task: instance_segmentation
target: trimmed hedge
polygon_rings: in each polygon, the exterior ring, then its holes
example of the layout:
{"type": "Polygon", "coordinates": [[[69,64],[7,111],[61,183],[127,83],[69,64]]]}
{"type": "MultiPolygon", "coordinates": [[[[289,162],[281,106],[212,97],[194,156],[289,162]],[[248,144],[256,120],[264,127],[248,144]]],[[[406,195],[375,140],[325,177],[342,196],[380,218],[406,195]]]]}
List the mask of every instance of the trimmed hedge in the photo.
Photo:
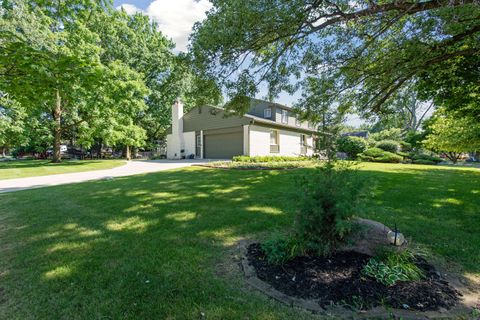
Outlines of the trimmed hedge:
{"type": "Polygon", "coordinates": [[[252,156],[254,157],[246,156],[236,156],[232,158],[233,163],[234,162],[256,163],[284,162],[304,161],[311,160],[312,160],[312,158],[303,156],[299,157],[289,156],[252,156]]]}
{"type": "Polygon", "coordinates": [[[389,152],[394,153],[398,152],[400,148],[400,144],[396,141],[392,140],[382,140],[375,145],[376,148],[379,148],[385,151],[389,152]]]}
{"type": "Polygon", "coordinates": [[[383,150],[379,148],[371,148],[366,150],[358,155],[358,158],[363,161],[375,162],[392,163],[398,163],[402,162],[403,158],[400,156],[396,154],[383,150]]]}
{"type": "Polygon", "coordinates": [[[337,151],[346,153],[350,159],[355,159],[359,153],[364,152],[367,148],[367,142],[364,138],[352,136],[346,136],[339,138],[337,141],[337,151]]]}
{"type": "Polygon", "coordinates": [[[438,157],[426,154],[418,153],[420,154],[414,154],[411,156],[412,162],[412,163],[417,164],[437,164],[443,161],[444,160],[439,157],[438,157]]]}

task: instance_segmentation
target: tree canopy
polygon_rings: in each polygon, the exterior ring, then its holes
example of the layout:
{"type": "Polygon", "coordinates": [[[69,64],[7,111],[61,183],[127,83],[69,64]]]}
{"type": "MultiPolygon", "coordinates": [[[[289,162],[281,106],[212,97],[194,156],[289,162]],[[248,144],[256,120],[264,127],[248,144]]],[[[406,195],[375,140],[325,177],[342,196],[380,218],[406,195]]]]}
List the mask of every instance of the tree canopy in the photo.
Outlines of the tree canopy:
{"type": "Polygon", "coordinates": [[[123,10],[115,10],[110,1],[76,0],[51,1],[45,0],[7,0],[1,2],[0,41],[0,92],[7,93],[24,108],[29,115],[50,129],[51,137],[54,141],[54,160],[60,161],[60,142],[69,135],[74,135],[77,143],[84,147],[89,147],[98,142],[110,145],[141,146],[147,140],[153,142],[163,135],[170,122],[170,107],[177,96],[186,102],[187,109],[198,103],[212,102],[218,104],[220,93],[213,82],[205,81],[194,74],[190,60],[187,56],[173,54],[174,43],[162,34],[157,25],[140,12],[130,16],[123,10]]]}
{"type": "Polygon", "coordinates": [[[430,132],[423,144],[427,147],[432,150],[443,153],[452,161],[456,163],[460,154],[464,152],[471,152],[480,150],[480,122],[476,121],[470,117],[464,117],[460,118],[453,115],[444,109],[440,109],[436,113],[429,126],[430,132]]]}
{"type": "MultiPolygon", "coordinates": [[[[196,66],[223,86],[233,102],[231,106],[239,110],[246,107],[244,100],[234,98],[241,95],[251,96],[257,94],[262,83],[267,85],[270,98],[275,97],[282,91],[293,93],[299,90],[303,93],[297,105],[306,111],[314,114],[328,106],[335,105],[345,108],[355,107],[361,110],[380,113],[388,110],[388,106],[405,90],[410,87],[417,91],[421,79],[431,79],[442,65],[458,65],[457,71],[479,57],[480,48],[480,6],[474,0],[458,1],[391,1],[259,0],[213,0],[213,6],[204,22],[196,25],[193,40],[192,51],[196,59],[196,66]],[[315,104],[307,103],[312,96],[323,97],[315,104]]],[[[430,81],[429,90],[424,90],[424,99],[429,99],[436,94],[435,81],[430,81]]],[[[445,74],[447,83],[451,74],[445,74]]]]}

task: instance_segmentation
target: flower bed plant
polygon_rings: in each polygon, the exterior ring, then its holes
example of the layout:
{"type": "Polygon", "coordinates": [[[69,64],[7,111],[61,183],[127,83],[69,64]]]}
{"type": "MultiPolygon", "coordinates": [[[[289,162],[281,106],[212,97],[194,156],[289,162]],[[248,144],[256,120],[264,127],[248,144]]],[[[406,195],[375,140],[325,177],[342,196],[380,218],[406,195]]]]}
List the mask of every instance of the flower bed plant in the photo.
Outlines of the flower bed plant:
{"type": "Polygon", "coordinates": [[[284,161],[272,162],[274,161],[266,162],[251,162],[229,161],[219,161],[207,163],[202,165],[208,167],[226,169],[253,170],[262,170],[279,169],[277,170],[285,169],[306,168],[321,165],[321,162],[317,160],[304,160],[302,161],[284,161]]]}
{"type": "Polygon", "coordinates": [[[247,156],[236,156],[232,158],[233,163],[234,162],[255,163],[259,163],[282,162],[290,162],[303,161],[314,160],[313,158],[304,156],[297,156],[299,157],[293,156],[251,156],[253,157],[247,156]]]}

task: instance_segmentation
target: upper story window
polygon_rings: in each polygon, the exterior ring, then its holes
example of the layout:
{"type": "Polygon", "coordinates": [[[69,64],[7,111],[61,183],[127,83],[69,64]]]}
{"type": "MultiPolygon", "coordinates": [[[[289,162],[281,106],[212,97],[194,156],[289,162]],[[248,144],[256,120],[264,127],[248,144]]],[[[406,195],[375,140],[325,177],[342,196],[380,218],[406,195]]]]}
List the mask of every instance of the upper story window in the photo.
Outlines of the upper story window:
{"type": "Polygon", "coordinates": [[[265,109],[264,110],[264,118],[271,118],[271,108],[267,108],[265,109]]]}
{"type": "Polygon", "coordinates": [[[301,116],[297,115],[295,117],[295,125],[297,126],[301,126],[301,122],[300,117],[301,116]]]}
{"type": "Polygon", "coordinates": [[[288,111],[286,110],[282,110],[281,115],[281,122],[286,124],[287,122],[288,124],[288,111]]]}

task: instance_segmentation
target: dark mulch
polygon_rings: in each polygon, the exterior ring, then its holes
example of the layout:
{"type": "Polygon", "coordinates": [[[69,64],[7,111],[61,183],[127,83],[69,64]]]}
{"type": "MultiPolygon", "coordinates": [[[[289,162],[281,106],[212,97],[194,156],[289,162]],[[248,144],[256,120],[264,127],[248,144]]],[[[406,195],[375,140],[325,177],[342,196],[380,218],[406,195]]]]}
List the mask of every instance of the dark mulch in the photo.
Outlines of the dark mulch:
{"type": "Polygon", "coordinates": [[[251,265],[255,268],[258,278],[268,283],[278,290],[290,296],[301,298],[318,300],[319,304],[323,307],[333,304],[342,304],[350,306],[356,309],[367,309],[381,305],[387,305],[394,308],[424,311],[433,311],[442,308],[448,309],[456,305],[459,301],[460,294],[441,278],[434,268],[425,261],[418,259],[418,265],[425,271],[426,279],[421,281],[405,282],[400,282],[393,286],[386,286],[377,282],[372,279],[361,276],[361,271],[363,267],[371,257],[367,255],[351,251],[337,253],[329,257],[320,257],[308,256],[298,257],[282,265],[269,265],[259,243],[248,246],[247,256],[251,265]]]}

